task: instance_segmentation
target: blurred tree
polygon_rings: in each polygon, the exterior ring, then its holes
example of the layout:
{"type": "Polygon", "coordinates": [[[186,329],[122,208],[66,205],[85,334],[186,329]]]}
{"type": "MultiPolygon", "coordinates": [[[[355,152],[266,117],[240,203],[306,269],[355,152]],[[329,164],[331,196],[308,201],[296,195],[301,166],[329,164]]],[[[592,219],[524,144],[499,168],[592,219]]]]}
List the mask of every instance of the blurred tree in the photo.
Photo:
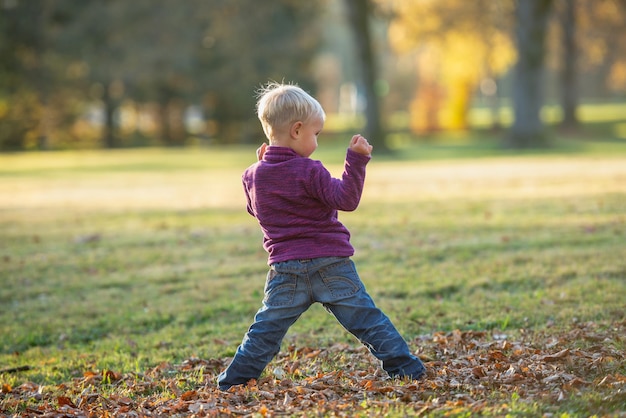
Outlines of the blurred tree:
{"type": "Polygon", "coordinates": [[[591,79],[596,81],[589,89],[597,96],[610,96],[616,93],[623,95],[626,90],[626,32],[625,28],[626,14],[626,0],[577,0],[578,7],[577,44],[579,48],[579,58],[578,62],[581,71],[586,71],[586,80],[591,79]],[[590,70],[598,70],[596,75],[590,70]]]}
{"type": "Polygon", "coordinates": [[[60,37],[59,46],[68,62],[83,66],[85,71],[87,89],[92,89],[97,99],[102,100],[104,113],[102,139],[102,146],[106,148],[114,148],[120,145],[120,140],[116,132],[115,113],[123,96],[124,90],[123,74],[126,55],[131,52],[129,46],[132,41],[125,36],[125,29],[131,22],[125,19],[126,15],[123,2],[119,1],[97,0],[86,2],[66,0],[64,5],[71,12],[71,22],[60,37]]]}
{"type": "Polygon", "coordinates": [[[468,124],[467,119],[473,93],[481,81],[488,80],[490,87],[491,103],[497,107],[497,81],[499,76],[509,68],[514,58],[514,48],[510,38],[509,29],[513,20],[513,3],[509,1],[478,0],[470,2],[459,0],[421,1],[407,2],[402,0],[379,0],[379,4],[387,8],[392,16],[389,38],[394,48],[400,52],[417,51],[418,82],[415,97],[410,107],[412,130],[419,133],[438,130],[441,126],[454,129],[465,129],[468,124]]]}
{"type": "Polygon", "coordinates": [[[142,70],[130,87],[136,101],[154,101],[157,105],[157,119],[159,126],[159,135],[162,143],[169,146],[185,146],[188,134],[185,124],[185,108],[198,97],[194,90],[197,62],[195,55],[202,39],[203,21],[198,15],[201,10],[207,6],[198,0],[181,2],[163,1],[156,8],[154,0],[141,0],[142,5],[138,12],[141,17],[141,25],[136,25],[131,36],[137,43],[129,68],[140,66],[142,70]]]}
{"type": "Polygon", "coordinates": [[[203,94],[204,113],[211,118],[213,131],[208,133],[223,142],[248,142],[262,138],[262,131],[254,113],[255,98],[254,91],[270,80],[294,82],[315,95],[312,68],[313,59],[320,45],[320,24],[318,18],[326,1],[310,2],[300,2],[292,0],[276,0],[266,1],[261,8],[256,0],[214,0],[210,8],[197,8],[199,16],[202,20],[204,29],[196,50],[197,63],[195,77],[195,89],[203,94]]]}
{"type": "Polygon", "coordinates": [[[74,17],[71,24],[64,33],[62,46],[68,60],[79,63],[87,68],[85,81],[88,87],[103,104],[104,115],[102,141],[103,147],[112,148],[123,145],[117,129],[120,107],[126,99],[138,102],[153,100],[158,104],[157,119],[161,142],[166,145],[183,145],[186,138],[183,115],[185,87],[194,67],[193,52],[201,31],[194,19],[195,11],[193,2],[176,3],[169,1],[156,2],[148,0],[137,0],[130,2],[119,0],[94,0],[73,5],[74,17]]]}
{"type": "MultiPolygon", "coordinates": [[[[406,49],[421,45],[422,50],[419,63],[420,77],[416,101],[412,104],[414,129],[420,131],[420,110],[432,103],[439,103],[436,80],[440,77],[444,82],[447,100],[443,114],[444,128],[465,128],[467,124],[467,113],[475,86],[482,78],[483,94],[497,95],[497,76],[508,70],[517,52],[514,91],[515,122],[508,139],[508,145],[515,147],[524,146],[524,142],[534,138],[541,142],[542,128],[539,112],[543,103],[541,88],[546,27],[551,1],[536,2],[535,0],[511,2],[507,1],[484,1],[466,2],[458,0],[406,2],[398,1],[394,3],[396,14],[392,28],[391,38],[398,49],[406,49]],[[509,29],[514,21],[517,25],[516,48],[512,47],[509,29]]],[[[426,130],[437,128],[431,121],[426,126],[426,130]]],[[[431,114],[436,112],[432,109],[421,113],[431,114]]]]}
{"type": "Polygon", "coordinates": [[[578,72],[578,48],[576,40],[577,24],[577,0],[561,0],[557,5],[560,26],[562,30],[562,54],[560,75],[561,97],[561,105],[563,113],[563,118],[561,124],[564,129],[571,130],[577,127],[579,123],[577,115],[577,110],[579,99],[578,72]]]}
{"type": "Polygon", "coordinates": [[[67,25],[68,17],[63,0],[40,0],[22,1],[4,1],[0,6],[0,89],[0,149],[46,149],[50,147],[68,146],[75,138],[70,130],[81,110],[76,105],[76,99],[79,95],[67,82],[75,76],[76,68],[69,66],[58,50],[57,43],[59,35],[67,25]]]}
{"type": "MultiPolygon", "coordinates": [[[[467,111],[476,85],[480,81],[481,91],[493,105],[492,120],[497,124],[497,81],[500,75],[508,71],[516,56],[518,60],[513,72],[514,124],[505,140],[509,147],[543,146],[545,139],[540,113],[543,103],[547,24],[552,10],[552,0],[506,1],[419,0],[411,2],[399,0],[378,0],[379,4],[391,8],[392,18],[389,39],[397,51],[416,53],[418,75],[417,92],[410,108],[412,129],[416,132],[427,132],[443,128],[464,128],[467,124],[467,111]],[[516,24],[515,34],[509,30],[516,24]]],[[[561,0],[557,5],[560,41],[558,48],[559,54],[554,54],[553,68],[559,68],[561,101],[565,125],[575,125],[579,96],[578,74],[582,65],[588,72],[598,66],[604,74],[599,78],[615,90],[626,83],[626,35],[623,22],[626,17],[626,0],[561,0]]]]}
{"type": "MultiPolygon", "coordinates": [[[[183,2],[167,0],[137,0],[130,2],[119,0],[13,0],[0,3],[0,50],[3,58],[0,63],[0,143],[3,148],[22,148],[38,140],[31,138],[49,130],[51,116],[45,116],[44,108],[54,113],[54,119],[72,124],[77,109],[83,113],[90,103],[102,102],[103,116],[102,146],[113,147],[126,145],[119,130],[121,117],[130,114],[119,110],[142,104],[156,103],[156,115],[162,145],[183,145],[187,139],[185,112],[191,104],[203,104],[212,120],[207,131],[221,142],[243,142],[262,132],[254,116],[254,89],[271,79],[297,82],[310,91],[314,86],[310,66],[320,39],[317,17],[325,2],[302,3],[291,0],[270,0],[260,8],[253,0],[190,0],[183,2]],[[71,98],[72,106],[55,106],[51,100],[71,98]]],[[[72,135],[69,127],[65,135],[72,135]]]]}
{"type": "Polygon", "coordinates": [[[518,55],[514,73],[513,94],[514,121],[507,138],[507,145],[513,148],[524,148],[536,146],[545,146],[546,138],[540,113],[543,103],[543,80],[547,25],[553,0],[525,0],[516,2],[516,42],[518,55]]]}
{"type": "Polygon", "coordinates": [[[345,0],[349,24],[352,30],[356,56],[356,66],[360,76],[365,98],[365,116],[366,122],[364,135],[377,150],[379,152],[383,152],[390,151],[385,141],[385,133],[381,122],[380,105],[378,95],[376,91],[377,73],[377,65],[372,46],[370,25],[369,21],[371,12],[370,11],[371,5],[369,0],[345,0]]]}
{"type": "Polygon", "coordinates": [[[47,140],[46,124],[42,123],[44,110],[42,104],[47,101],[48,72],[44,61],[46,16],[49,8],[41,9],[41,2],[4,2],[0,7],[0,68],[0,149],[23,149],[29,141],[33,146],[39,145],[45,147],[47,140]]]}

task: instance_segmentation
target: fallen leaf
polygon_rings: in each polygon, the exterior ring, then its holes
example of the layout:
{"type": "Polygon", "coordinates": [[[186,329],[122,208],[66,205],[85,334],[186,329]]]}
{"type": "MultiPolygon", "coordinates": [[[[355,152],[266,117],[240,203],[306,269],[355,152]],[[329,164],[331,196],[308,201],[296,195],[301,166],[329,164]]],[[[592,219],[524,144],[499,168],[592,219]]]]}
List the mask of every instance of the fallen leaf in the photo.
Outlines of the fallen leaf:
{"type": "Polygon", "coordinates": [[[542,357],[541,356],[542,361],[549,362],[553,362],[564,358],[565,357],[569,356],[570,351],[566,348],[555,354],[550,355],[546,355],[542,357]]]}
{"type": "Polygon", "coordinates": [[[198,398],[198,394],[197,391],[193,390],[192,390],[182,393],[181,396],[180,396],[182,400],[187,401],[194,400],[198,398]]]}
{"type": "Polygon", "coordinates": [[[60,396],[58,397],[57,398],[57,402],[59,406],[59,407],[64,406],[69,406],[72,408],[76,408],[76,406],[72,400],[68,397],[64,396],[60,396]]]}

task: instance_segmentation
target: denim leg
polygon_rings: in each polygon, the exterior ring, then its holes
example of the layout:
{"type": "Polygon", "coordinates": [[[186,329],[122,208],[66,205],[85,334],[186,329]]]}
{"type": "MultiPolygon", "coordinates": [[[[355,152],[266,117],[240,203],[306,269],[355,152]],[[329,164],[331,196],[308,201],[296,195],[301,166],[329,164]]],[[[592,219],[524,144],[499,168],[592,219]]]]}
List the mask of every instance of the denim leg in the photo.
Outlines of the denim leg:
{"type": "Polygon", "coordinates": [[[298,282],[296,274],[280,273],[273,269],[268,274],[265,290],[265,296],[262,308],[257,312],[253,323],[244,337],[230,365],[218,377],[218,385],[221,390],[226,390],[234,385],[246,384],[250,379],[258,379],[264,369],[267,365],[279,351],[282,340],[289,328],[312,303],[308,294],[302,283],[298,282]]]}
{"type": "Polygon", "coordinates": [[[389,319],[376,305],[367,292],[357,273],[354,263],[347,258],[330,265],[318,269],[319,277],[312,281],[315,297],[328,309],[347,330],[358,338],[370,351],[377,358],[382,361],[383,369],[392,377],[402,377],[406,376],[412,379],[419,379],[425,372],[425,368],[422,362],[415,356],[411,354],[406,342],[389,319]]]}

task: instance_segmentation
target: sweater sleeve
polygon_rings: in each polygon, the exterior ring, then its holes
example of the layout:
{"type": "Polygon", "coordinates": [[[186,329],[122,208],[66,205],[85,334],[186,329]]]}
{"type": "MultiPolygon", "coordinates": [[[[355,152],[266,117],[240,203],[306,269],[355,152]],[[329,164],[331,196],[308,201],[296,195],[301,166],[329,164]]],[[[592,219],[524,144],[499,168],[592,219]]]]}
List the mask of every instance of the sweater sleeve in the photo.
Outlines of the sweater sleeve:
{"type": "Polygon", "coordinates": [[[370,160],[370,156],[365,156],[348,149],[344,166],[344,170],[341,179],[333,178],[327,170],[319,163],[311,181],[312,190],[312,194],[329,207],[337,210],[348,211],[353,211],[358,207],[363,189],[367,164],[370,160]]]}
{"type": "Polygon", "coordinates": [[[245,195],[246,201],[246,208],[249,214],[253,216],[253,217],[257,217],[252,207],[251,197],[250,195],[251,191],[249,189],[248,183],[249,183],[247,178],[249,175],[249,169],[242,174],[242,183],[245,195]]]}

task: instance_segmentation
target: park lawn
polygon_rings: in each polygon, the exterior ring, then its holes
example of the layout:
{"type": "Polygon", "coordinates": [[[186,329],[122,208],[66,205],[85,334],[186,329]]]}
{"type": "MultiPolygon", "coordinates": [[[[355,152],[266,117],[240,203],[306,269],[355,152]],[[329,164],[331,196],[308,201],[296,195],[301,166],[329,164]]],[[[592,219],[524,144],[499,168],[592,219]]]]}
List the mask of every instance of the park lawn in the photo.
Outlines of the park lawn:
{"type": "MultiPolygon", "coordinates": [[[[121,414],[134,410],[147,414],[212,416],[234,414],[266,416],[283,415],[400,416],[424,413],[441,416],[526,414],[619,415],[626,410],[625,306],[626,282],[626,143],[577,141],[545,152],[527,151],[520,155],[479,144],[407,145],[394,157],[376,156],[369,165],[365,191],[359,210],[339,216],[352,232],[357,268],[371,295],[427,364],[430,375],[422,382],[386,380],[375,360],[320,307],[316,305],[292,327],[279,354],[258,384],[225,394],[217,392],[214,380],[233,354],[260,303],[267,266],[257,225],[245,210],[239,175],[254,159],[254,147],[63,152],[0,155],[0,412],[26,416],[55,411],[67,414],[121,414]]],[[[345,145],[323,144],[316,154],[338,177],[345,145]]]]}

